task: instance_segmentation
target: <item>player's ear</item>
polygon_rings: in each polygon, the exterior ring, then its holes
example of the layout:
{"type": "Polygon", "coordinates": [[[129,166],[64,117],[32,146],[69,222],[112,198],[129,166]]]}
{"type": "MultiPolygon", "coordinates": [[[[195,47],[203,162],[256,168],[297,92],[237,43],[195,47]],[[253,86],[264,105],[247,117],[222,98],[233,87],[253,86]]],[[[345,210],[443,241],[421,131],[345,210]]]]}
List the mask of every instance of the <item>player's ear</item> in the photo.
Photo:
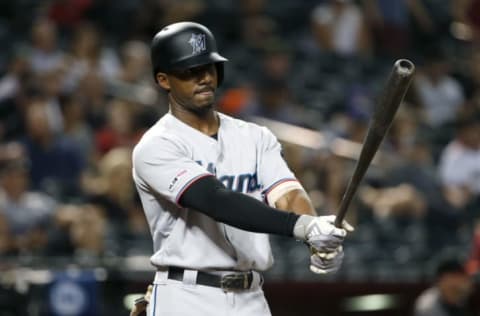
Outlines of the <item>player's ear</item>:
{"type": "Polygon", "coordinates": [[[159,86],[164,89],[166,90],[170,90],[170,84],[168,78],[166,74],[161,72],[158,72],[156,75],[156,79],[159,86]]]}

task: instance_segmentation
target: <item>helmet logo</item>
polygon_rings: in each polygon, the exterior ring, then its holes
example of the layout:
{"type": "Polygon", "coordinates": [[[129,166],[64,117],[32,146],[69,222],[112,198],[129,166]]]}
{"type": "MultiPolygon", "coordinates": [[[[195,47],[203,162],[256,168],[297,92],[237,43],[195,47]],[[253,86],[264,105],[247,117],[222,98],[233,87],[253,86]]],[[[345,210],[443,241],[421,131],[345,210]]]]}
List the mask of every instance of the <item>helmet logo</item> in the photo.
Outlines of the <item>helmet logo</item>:
{"type": "Polygon", "coordinates": [[[188,42],[192,47],[192,55],[196,55],[206,50],[206,45],[205,34],[192,34],[191,37],[188,42]]]}

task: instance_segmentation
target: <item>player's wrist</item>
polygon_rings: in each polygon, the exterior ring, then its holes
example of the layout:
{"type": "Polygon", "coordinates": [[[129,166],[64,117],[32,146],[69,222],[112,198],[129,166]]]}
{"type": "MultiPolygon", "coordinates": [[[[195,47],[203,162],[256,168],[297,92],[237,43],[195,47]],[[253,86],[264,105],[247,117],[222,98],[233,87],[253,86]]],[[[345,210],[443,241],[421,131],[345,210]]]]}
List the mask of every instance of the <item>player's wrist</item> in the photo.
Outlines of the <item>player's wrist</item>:
{"type": "Polygon", "coordinates": [[[295,224],[293,230],[293,236],[297,239],[304,241],[308,240],[307,239],[307,228],[310,223],[315,219],[315,217],[310,215],[300,215],[295,224]]]}

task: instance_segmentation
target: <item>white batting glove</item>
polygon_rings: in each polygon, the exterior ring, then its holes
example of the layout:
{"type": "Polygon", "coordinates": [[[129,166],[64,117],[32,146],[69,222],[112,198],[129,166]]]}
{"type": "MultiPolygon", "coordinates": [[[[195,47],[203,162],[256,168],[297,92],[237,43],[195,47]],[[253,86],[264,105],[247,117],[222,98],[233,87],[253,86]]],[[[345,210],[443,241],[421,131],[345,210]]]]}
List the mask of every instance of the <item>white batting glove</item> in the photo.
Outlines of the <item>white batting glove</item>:
{"type": "Polygon", "coordinates": [[[336,228],[334,224],[336,216],[332,215],[315,217],[308,215],[302,215],[296,222],[293,233],[296,238],[306,241],[306,243],[317,251],[328,253],[336,251],[342,244],[344,239],[348,232],[354,231],[354,228],[344,220],[342,224],[342,228],[336,228]]]}
{"type": "Polygon", "coordinates": [[[336,272],[341,266],[342,261],[344,256],[343,247],[341,246],[334,251],[326,253],[327,252],[313,252],[310,258],[310,270],[317,274],[324,274],[336,272]]]}

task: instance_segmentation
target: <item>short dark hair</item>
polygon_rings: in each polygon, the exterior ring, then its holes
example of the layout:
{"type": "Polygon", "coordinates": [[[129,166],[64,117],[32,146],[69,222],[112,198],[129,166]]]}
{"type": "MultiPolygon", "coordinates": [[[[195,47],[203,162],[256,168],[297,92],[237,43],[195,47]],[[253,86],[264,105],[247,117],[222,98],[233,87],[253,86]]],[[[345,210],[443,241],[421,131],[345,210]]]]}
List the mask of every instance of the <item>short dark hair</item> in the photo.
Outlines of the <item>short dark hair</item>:
{"type": "Polygon", "coordinates": [[[480,113],[464,113],[462,114],[457,116],[455,120],[454,121],[454,125],[456,129],[468,128],[469,127],[478,124],[480,124],[480,113]]]}
{"type": "Polygon", "coordinates": [[[442,259],[438,264],[436,270],[436,277],[439,278],[446,274],[454,273],[467,274],[467,272],[463,263],[463,262],[455,258],[445,258],[447,259],[442,259]]]}

